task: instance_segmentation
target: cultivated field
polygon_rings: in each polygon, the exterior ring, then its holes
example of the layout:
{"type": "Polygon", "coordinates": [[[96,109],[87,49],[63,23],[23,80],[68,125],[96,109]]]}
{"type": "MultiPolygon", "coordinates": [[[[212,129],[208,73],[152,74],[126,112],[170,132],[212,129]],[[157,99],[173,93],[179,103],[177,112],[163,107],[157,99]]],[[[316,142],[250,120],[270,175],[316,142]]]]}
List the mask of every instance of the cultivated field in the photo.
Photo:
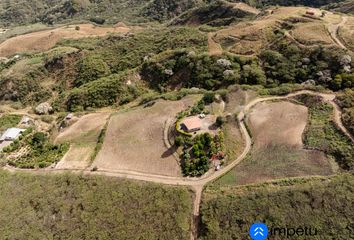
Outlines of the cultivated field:
{"type": "Polygon", "coordinates": [[[233,169],[233,170],[217,181],[217,184],[225,185],[240,185],[260,182],[280,178],[313,175],[328,175],[333,173],[335,165],[330,161],[326,157],[322,152],[303,149],[302,135],[307,124],[308,114],[308,110],[306,107],[288,102],[283,101],[281,102],[265,102],[257,104],[252,110],[247,119],[248,124],[254,143],[253,148],[249,156],[233,169]]]}
{"type": "Polygon", "coordinates": [[[100,169],[136,171],[147,173],[171,176],[180,176],[180,166],[170,150],[165,147],[163,138],[164,132],[164,126],[167,120],[176,116],[177,113],[192,105],[200,97],[196,95],[189,96],[179,101],[170,101],[158,100],[152,107],[140,107],[116,114],[112,116],[108,126],[104,143],[102,148],[93,164],[100,169]]]}
{"type": "Polygon", "coordinates": [[[110,113],[92,113],[79,118],[79,120],[59,134],[55,141],[56,143],[70,142],[70,149],[63,158],[57,165],[56,168],[61,169],[84,169],[90,165],[91,156],[94,152],[97,143],[98,137],[106,123],[110,113]]]}
{"type": "Polygon", "coordinates": [[[0,57],[5,57],[10,56],[17,53],[24,52],[35,52],[44,51],[54,47],[56,43],[62,39],[67,38],[75,39],[88,37],[103,36],[109,33],[125,33],[130,31],[130,29],[126,27],[100,27],[90,24],[80,24],[78,25],[71,25],[58,28],[50,30],[35,32],[11,38],[7,40],[0,44],[0,57]],[[76,26],[78,26],[80,30],[75,30],[76,26]]]}

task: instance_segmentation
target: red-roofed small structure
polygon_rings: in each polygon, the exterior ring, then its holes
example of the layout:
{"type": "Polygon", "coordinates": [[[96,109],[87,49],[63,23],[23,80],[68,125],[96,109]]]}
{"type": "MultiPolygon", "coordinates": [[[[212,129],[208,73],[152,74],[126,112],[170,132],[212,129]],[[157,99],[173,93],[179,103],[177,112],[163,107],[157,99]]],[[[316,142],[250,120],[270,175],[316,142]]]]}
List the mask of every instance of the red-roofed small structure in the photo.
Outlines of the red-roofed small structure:
{"type": "Polygon", "coordinates": [[[202,124],[202,123],[201,119],[197,116],[195,116],[187,118],[182,121],[182,127],[184,127],[186,131],[191,132],[195,132],[201,130],[202,124]]]}

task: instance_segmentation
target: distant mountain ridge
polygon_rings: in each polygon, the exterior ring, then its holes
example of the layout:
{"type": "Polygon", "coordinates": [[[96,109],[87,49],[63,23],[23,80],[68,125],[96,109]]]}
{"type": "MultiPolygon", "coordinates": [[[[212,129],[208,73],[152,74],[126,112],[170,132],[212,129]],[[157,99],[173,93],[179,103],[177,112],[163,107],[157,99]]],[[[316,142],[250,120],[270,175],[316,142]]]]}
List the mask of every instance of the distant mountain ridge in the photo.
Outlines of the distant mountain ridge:
{"type": "MultiPolygon", "coordinates": [[[[0,26],[6,27],[16,25],[22,25],[40,22],[46,24],[64,23],[73,20],[90,20],[99,23],[107,23],[112,24],[121,21],[132,23],[155,21],[163,22],[176,17],[194,8],[206,6],[219,2],[219,0],[2,0],[0,3],[0,26]]],[[[345,1],[350,3],[341,7],[337,4],[344,1],[328,0],[235,0],[223,1],[233,3],[243,2],[255,7],[261,8],[272,5],[280,5],[284,6],[297,5],[304,5],[308,6],[319,7],[330,4],[334,4],[340,10],[344,10],[352,9],[351,0],[345,1]]]]}

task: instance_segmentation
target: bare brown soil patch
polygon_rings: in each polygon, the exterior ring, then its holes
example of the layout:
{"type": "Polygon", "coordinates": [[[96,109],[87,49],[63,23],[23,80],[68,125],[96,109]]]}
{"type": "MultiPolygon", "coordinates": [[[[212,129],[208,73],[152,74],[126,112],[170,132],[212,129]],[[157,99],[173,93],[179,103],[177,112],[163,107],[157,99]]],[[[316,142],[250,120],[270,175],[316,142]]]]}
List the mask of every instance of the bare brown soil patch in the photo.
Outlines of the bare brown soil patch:
{"type": "Polygon", "coordinates": [[[117,114],[112,116],[108,126],[104,143],[102,149],[99,153],[93,165],[98,167],[98,169],[121,170],[142,172],[146,173],[170,176],[181,176],[179,163],[173,155],[173,149],[167,149],[164,144],[163,137],[165,124],[168,119],[174,117],[177,113],[190,106],[196,101],[196,96],[189,96],[179,101],[167,101],[159,100],[153,106],[145,108],[141,107],[117,114]]]}
{"type": "Polygon", "coordinates": [[[328,175],[333,174],[336,170],[335,163],[327,158],[323,152],[303,149],[302,135],[307,123],[308,111],[306,107],[284,101],[279,102],[264,102],[257,104],[249,115],[247,121],[254,141],[254,145],[249,156],[245,159],[232,170],[218,181],[217,184],[236,185],[240,185],[264,182],[265,181],[284,178],[314,175],[328,175]]]}
{"type": "Polygon", "coordinates": [[[55,141],[56,143],[68,142],[71,144],[70,149],[60,162],[57,164],[56,168],[61,169],[83,169],[89,166],[90,164],[91,157],[94,152],[98,137],[106,123],[110,113],[105,112],[103,113],[94,113],[83,116],[79,120],[59,134],[55,141]]]}
{"type": "Polygon", "coordinates": [[[9,56],[21,52],[35,52],[47,50],[55,46],[56,43],[62,39],[68,38],[75,39],[89,37],[103,36],[109,33],[125,33],[130,31],[130,29],[126,27],[100,27],[90,24],[78,24],[80,25],[71,25],[58,28],[51,30],[40,31],[14,37],[7,40],[0,44],[0,56],[9,56]],[[79,30],[74,29],[78,26],[79,30]]]}
{"type": "Polygon", "coordinates": [[[226,115],[227,114],[236,114],[240,112],[244,106],[257,97],[257,94],[253,91],[244,91],[240,89],[236,88],[234,89],[229,89],[228,98],[225,108],[226,115]]]}
{"type": "Polygon", "coordinates": [[[308,117],[308,110],[306,107],[288,102],[271,102],[273,103],[263,102],[258,104],[253,108],[251,113],[249,114],[248,121],[255,143],[255,148],[260,148],[272,144],[286,145],[302,147],[302,134],[306,126],[308,117]]]}
{"type": "Polygon", "coordinates": [[[208,36],[208,44],[209,54],[212,55],[221,55],[223,52],[223,50],[221,46],[219,45],[221,44],[216,43],[213,38],[214,36],[214,34],[213,33],[209,33],[208,36]]]}

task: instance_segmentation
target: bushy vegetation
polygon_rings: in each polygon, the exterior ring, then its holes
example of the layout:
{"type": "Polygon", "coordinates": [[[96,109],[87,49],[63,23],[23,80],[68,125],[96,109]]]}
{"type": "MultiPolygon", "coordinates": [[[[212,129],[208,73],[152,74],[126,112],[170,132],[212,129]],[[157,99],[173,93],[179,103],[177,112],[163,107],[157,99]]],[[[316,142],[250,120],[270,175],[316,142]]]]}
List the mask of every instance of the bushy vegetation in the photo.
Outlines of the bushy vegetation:
{"type": "Polygon", "coordinates": [[[337,2],[335,1],[325,6],[324,5],[324,9],[334,11],[336,11],[348,14],[354,14],[354,2],[351,0],[345,0],[337,2]]]}
{"type": "Polygon", "coordinates": [[[21,116],[19,115],[9,114],[5,114],[0,117],[0,133],[6,130],[6,129],[14,127],[18,125],[21,120],[21,116]]]}
{"type": "Polygon", "coordinates": [[[193,87],[208,89],[215,89],[237,83],[246,84],[264,84],[266,79],[262,70],[255,60],[250,58],[246,59],[233,55],[217,56],[211,56],[207,54],[198,54],[193,51],[183,50],[177,50],[144,62],[141,70],[141,74],[144,79],[149,82],[151,86],[162,91],[166,90],[172,86],[181,85],[188,88],[193,87]]]}
{"type": "Polygon", "coordinates": [[[48,24],[54,24],[64,22],[71,20],[81,19],[91,20],[95,22],[99,19],[103,19],[103,22],[114,23],[118,21],[143,22],[147,19],[138,15],[138,14],[146,3],[146,1],[134,0],[102,0],[98,1],[84,0],[12,0],[10,1],[2,1],[0,4],[0,20],[1,24],[7,26],[14,25],[35,23],[40,22],[48,24]]]}
{"type": "MultiPolygon", "coordinates": [[[[306,6],[319,7],[332,3],[341,2],[345,0],[342,0],[294,0],[242,0],[242,2],[245,2],[253,6],[258,7],[263,7],[275,5],[288,6],[298,6],[296,5],[302,6],[306,6]]],[[[234,1],[236,0],[232,0],[230,1],[234,1]]]]}
{"type": "Polygon", "coordinates": [[[16,146],[10,146],[12,151],[4,150],[4,152],[9,152],[14,151],[22,147],[26,147],[27,149],[26,153],[8,161],[9,164],[15,167],[22,168],[31,168],[29,169],[38,168],[44,168],[49,166],[61,160],[61,159],[68,150],[69,148],[69,144],[54,144],[50,143],[46,134],[42,132],[37,132],[33,134],[23,134],[24,138],[21,142],[17,142],[16,146]]]}
{"type": "Polygon", "coordinates": [[[148,3],[146,7],[142,9],[141,14],[149,19],[156,20],[161,22],[175,17],[179,15],[185,11],[194,7],[198,5],[198,4],[203,1],[193,0],[153,0],[148,3]]]}
{"type": "Polygon", "coordinates": [[[127,86],[125,82],[125,74],[117,75],[119,74],[114,74],[107,77],[105,77],[89,83],[85,84],[78,88],[75,88],[69,92],[66,101],[66,106],[68,111],[80,111],[88,108],[89,107],[102,107],[112,105],[116,103],[122,102],[126,103],[136,98],[139,94],[139,88],[132,86],[127,86]]]}
{"type": "Polygon", "coordinates": [[[348,89],[344,91],[344,92],[342,95],[338,96],[337,101],[339,105],[342,109],[342,120],[344,124],[350,132],[354,135],[354,90],[348,89]]]}
{"type": "Polygon", "coordinates": [[[183,145],[182,168],[184,176],[201,176],[209,170],[210,166],[209,162],[212,156],[224,151],[223,141],[224,141],[222,132],[219,132],[219,134],[213,137],[211,134],[207,133],[200,134],[193,138],[185,137],[183,141],[182,140],[183,145]]]}
{"type": "Polygon", "coordinates": [[[169,24],[173,25],[196,24],[206,24],[213,27],[230,25],[232,23],[251,18],[253,15],[248,12],[242,10],[231,6],[228,2],[217,0],[218,1],[213,1],[209,4],[203,4],[200,6],[187,11],[175,19],[169,24]]]}
{"type": "MultiPolygon", "coordinates": [[[[319,239],[350,239],[352,235],[352,220],[354,217],[354,206],[348,200],[354,198],[354,177],[351,173],[328,178],[284,180],[271,184],[264,184],[255,186],[241,187],[224,187],[221,189],[209,187],[204,193],[202,202],[201,211],[202,226],[200,235],[200,239],[247,239],[249,236],[249,228],[253,223],[258,221],[263,222],[270,228],[279,227],[291,227],[295,228],[305,226],[317,229],[319,239]]],[[[271,236],[271,239],[284,239],[284,236],[271,236]]]]}
{"type": "Polygon", "coordinates": [[[307,147],[320,150],[330,155],[332,155],[341,167],[346,170],[354,170],[354,146],[349,138],[340,131],[332,119],[333,113],[333,106],[327,103],[322,102],[321,98],[307,95],[297,96],[296,99],[304,103],[309,109],[309,122],[304,135],[304,142],[307,147]]]}
{"type": "Polygon", "coordinates": [[[187,188],[179,187],[162,186],[155,184],[135,182],[113,178],[73,175],[45,175],[13,174],[0,170],[0,208],[2,212],[0,216],[0,239],[144,239],[148,240],[165,239],[176,239],[183,240],[189,238],[190,220],[192,212],[192,202],[191,195],[187,188]]]}
{"type": "Polygon", "coordinates": [[[311,79],[314,84],[323,86],[335,90],[354,87],[354,74],[345,73],[345,66],[352,63],[344,63],[343,59],[346,58],[346,53],[339,50],[318,47],[312,50],[302,50],[294,44],[290,44],[286,41],[281,41],[272,49],[264,50],[260,55],[260,57],[265,74],[267,78],[267,86],[275,86],[284,83],[303,83],[311,79]]]}

